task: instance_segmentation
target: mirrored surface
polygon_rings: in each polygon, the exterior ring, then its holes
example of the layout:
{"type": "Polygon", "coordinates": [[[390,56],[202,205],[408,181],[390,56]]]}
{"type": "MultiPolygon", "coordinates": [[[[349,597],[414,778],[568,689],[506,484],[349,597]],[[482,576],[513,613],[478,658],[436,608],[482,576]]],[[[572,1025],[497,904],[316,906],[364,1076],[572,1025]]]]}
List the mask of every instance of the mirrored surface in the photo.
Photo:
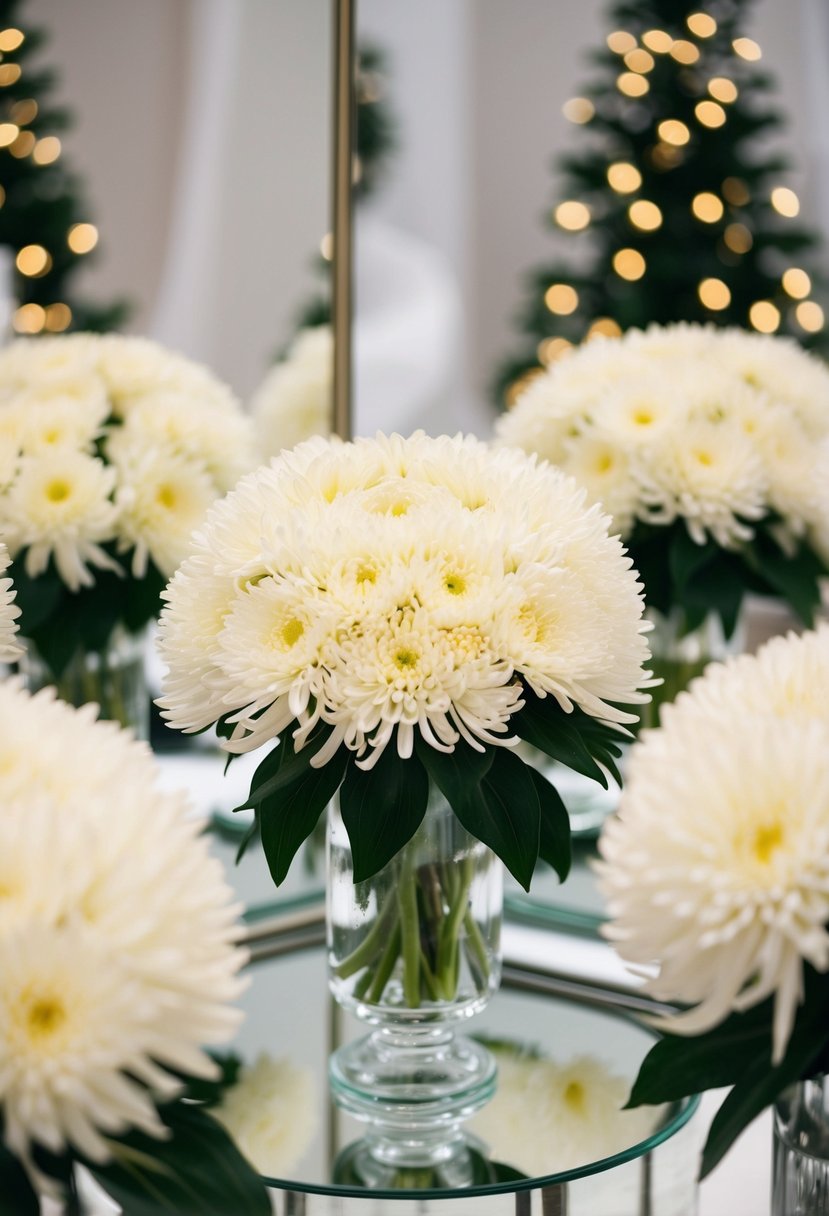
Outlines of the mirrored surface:
{"type": "MultiPolygon", "coordinates": [[[[681,1216],[694,1210],[696,1154],[699,1139],[689,1107],[621,1112],[641,1059],[652,1042],[651,1033],[609,1006],[590,1006],[542,993],[540,982],[522,969],[509,970],[505,985],[470,1028],[494,1047],[500,1066],[500,1087],[490,1106],[472,1124],[483,1160],[507,1166],[525,1176],[505,1181],[506,1171],[495,1168],[472,1194],[488,1195],[530,1188],[555,1188],[571,1214],[681,1216]]],[[[248,1088],[234,1130],[242,1146],[277,1189],[343,1197],[356,1192],[347,1174],[347,1148],[359,1134],[359,1127],[331,1106],[327,1082],[328,1051],[359,1033],[359,1027],[341,1013],[328,996],[324,950],[319,946],[260,960],[251,969],[252,982],[244,1001],[248,1017],[236,1047],[251,1071],[241,1084],[248,1088]]],[[[341,1210],[315,1206],[310,1194],[308,1212],[341,1210]]]]}

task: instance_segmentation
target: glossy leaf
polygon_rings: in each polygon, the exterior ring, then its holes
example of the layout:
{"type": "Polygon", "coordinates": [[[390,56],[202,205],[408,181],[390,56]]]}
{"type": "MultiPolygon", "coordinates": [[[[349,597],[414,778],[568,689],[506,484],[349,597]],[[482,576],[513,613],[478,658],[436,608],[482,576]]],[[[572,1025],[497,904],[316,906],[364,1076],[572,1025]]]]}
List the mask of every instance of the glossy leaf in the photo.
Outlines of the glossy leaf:
{"type": "Polygon", "coordinates": [[[396,741],[392,738],[373,768],[367,771],[351,766],[343,782],[340,792],[340,809],[351,846],[355,883],[363,881],[380,871],[411,838],[423,820],[429,797],[429,781],[427,773],[417,756],[404,760],[397,755],[396,741]]]}

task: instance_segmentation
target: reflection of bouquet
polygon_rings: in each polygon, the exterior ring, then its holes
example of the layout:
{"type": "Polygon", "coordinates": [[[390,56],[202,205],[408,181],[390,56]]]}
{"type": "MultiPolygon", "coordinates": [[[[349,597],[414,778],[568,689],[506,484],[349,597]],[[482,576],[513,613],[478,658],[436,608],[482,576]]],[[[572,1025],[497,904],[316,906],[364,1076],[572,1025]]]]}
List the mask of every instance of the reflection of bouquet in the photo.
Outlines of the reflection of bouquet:
{"type": "Polygon", "coordinates": [[[719,613],[727,635],[732,632],[745,591],[781,595],[807,623],[819,601],[818,581],[829,565],[829,370],[789,340],[733,330],[681,324],[589,343],[536,379],[499,424],[500,440],[540,454],[572,475],[612,516],[643,578],[648,606],[666,615],[680,609],[686,630],[696,627],[710,610],[719,613]]]}
{"type": "Polygon", "coordinates": [[[84,1164],[126,1209],[150,1183],[174,1205],[189,1187],[198,1187],[199,1210],[215,1212],[209,1189],[224,1191],[225,1210],[269,1211],[250,1172],[218,1126],[200,1108],[179,1102],[216,1076],[218,1069],[200,1045],[227,1041],[241,1017],[229,1004],[244,986],[237,973],[245,955],[233,945],[238,929],[231,891],[181,797],[160,792],[149,753],[110,723],[95,722],[93,711],[74,711],[45,690],[32,698],[12,679],[0,685],[0,1020],[0,1177],[20,1203],[14,1210],[33,1210],[32,1189],[71,1192],[73,1165],[84,1164]],[[220,1158],[224,1168],[198,1182],[191,1162],[202,1155],[220,1158]]]}
{"type": "Polygon", "coordinates": [[[157,613],[159,592],[187,551],[190,534],[202,521],[210,502],[231,487],[251,462],[250,427],[230,392],[204,369],[143,339],[82,334],[14,343],[0,354],[0,531],[13,557],[22,633],[33,641],[55,675],[59,675],[74,652],[102,651],[118,623],[134,633],[157,613]]]}
{"type": "Polygon", "coordinates": [[[529,1176],[538,1177],[573,1169],[613,1155],[647,1138],[660,1116],[654,1109],[624,1110],[631,1083],[611,1071],[600,1059],[585,1054],[562,1064],[508,1043],[492,1045],[498,1064],[498,1086],[494,1097],[472,1121],[469,1128],[488,1143],[491,1153],[529,1176]]]}
{"type": "Polygon", "coordinates": [[[792,1081],[825,1072],[829,1013],[829,871],[829,626],[814,633],[771,640],[760,652],[709,668],[665,713],[663,729],[649,733],[633,748],[618,818],[609,821],[600,842],[602,882],[611,918],[607,933],[626,960],[659,968],[646,987],[657,997],[693,1007],[665,1022],[667,1035],[646,1058],[632,1096],[636,1102],[663,1102],[710,1087],[734,1086],[713,1123],[703,1159],[703,1172],[710,1171],[742,1129],[792,1081]]]}
{"type": "Polygon", "coordinates": [[[285,1176],[295,1167],[306,1150],[317,1127],[318,1115],[315,1106],[315,1091],[312,1074],[286,1058],[274,1059],[263,1053],[251,1065],[242,1067],[235,1085],[225,1091],[220,1105],[213,1110],[214,1116],[225,1126],[244,1155],[261,1173],[270,1177],[285,1176]]]}
{"type": "Polygon", "coordinates": [[[411,838],[424,817],[431,784],[442,791],[462,825],[496,852],[526,887],[539,854],[565,873],[570,854],[566,815],[553,787],[520,760],[511,746],[520,736],[594,777],[605,778],[596,761],[613,766],[615,724],[633,720],[618,704],[640,701],[647,650],[638,583],[618,540],[609,538],[602,514],[587,510],[571,481],[517,452],[494,452],[473,438],[433,439],[421,435],[355,441],[311,440],[245,479],[211,514],[195,548],[166,590],[160,646],[169,671],[161,704],[172,725],[193,732],[218,721],[227,750],[242,753],[282,737],[258,767],[250,795],[273,877],[281,883],[295,853],[336,791],[353,849],[355,882],[375,874],[411,838]]]}
{"type": "Polygon", "coordinates": [[[253,419],[258,452],[263,461],[315,435],[328,435],[332,428],[333,338],[330,326],[318,326],[301,331],[295,339],[285,357],[272,367],[251,400],[250,408],[253,419]]]}

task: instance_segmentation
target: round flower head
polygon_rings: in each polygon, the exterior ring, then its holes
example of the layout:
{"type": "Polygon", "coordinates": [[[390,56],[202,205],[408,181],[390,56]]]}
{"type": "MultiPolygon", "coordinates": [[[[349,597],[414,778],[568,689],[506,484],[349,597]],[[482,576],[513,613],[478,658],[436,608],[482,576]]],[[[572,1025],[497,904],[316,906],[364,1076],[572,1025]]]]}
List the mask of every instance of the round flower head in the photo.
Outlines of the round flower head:
{"type": "Polygon", "coordinates": [[[295,340],[284,359],[273,366],[251,400],[250,409],[254,422],[260,456],[265,460],[315,435],[327,435],[331,428],[333,341],[330,326],[321,326],[302,331],[295,340]]]}
{"type": "MultiPolygon", "coordinates": [[[[19,610],[14,604],[14,593],[11,578],[0,578],[0,662],[12,662],[20,655],[20,648],[13,638],[17,628],[16,619],[19,615],[19,610]]],[[[8,553],[4,545],[0,542],[0,576],[8,567],[10,561],[8,553]]]]}
{"type": "Polygon", "coordinates": [[[744,656],[712,667],[672,704],[663,708],[662,729],[645,733],[631,754],[618,816],[607,823],[600,842],[600,874],[610,916],[606,932],[624,958],[638,965],[658,968],[646,987],[659,998],[694,1006],[669,1022],[672,1031],[692,1033],[710,1028],[734,1010],[744,1009],[774,994],[773,1060],[781,1060],[802,994],[804,961],[823,972],[829,967],[829,717],[825,694],[829,672],[829,625],[813,633],[771,640],[756,656],[744,656]]]}
{"type": "Polygon", "coordinates": [[[447,753],[461,738],[475,748],[515,742],[509,719],[521,709],[523,687],[607,721],[633,720],[617,704],[639,701],[647,655],[639,585],[618,540],[608,537],[606,517],[584,506],[583,495],[569,478],[515,451],[494,451],[470,437],[431,439],[420,433],[408,438],[379,436],[348,444],[316,437],[244,479],[223,502],[213,507],[189,557],[165,593],[160,649],[169,671],[160,705],[173,726],[193,731],[224,715],[235,725],[230,750],[250,750],[294,724],[298,747],[320,721],[332,729],[314,764],[323,765],[341,745],[356,753],[358,765],[370,769],[393,738],[400,757],[410,757],[417,737],[447,753]]]}
{"type": "Polygon", "coordinates": [[[209,503],[229,489],[252,463],[252,429],[229,390],[202,368],[141,338],[75,334],[10,344],[0,354],[0,533],[15,559],[23,552],[27,574],[37,578],[52,562],[70,591],[95,585],[95,569],[123,569],[115,558],[127,554],[134,578],[143,578],[151,561],[163,576],[171,575],[188,550],[191,530],[203,521],[209,503]]]}
{"type": "Polygon", "coordinates": [[[221,1104],[211,1112],[227,1129],[243,1154],[262,1174],[272,1177],[283,1177],[296,1167],[317,1128],[316,1091],[312,1074],[286,1058],[274,1059],[262,1052],[252,1064],[242,1069],[237,1083],[225,1093],[221,1104]]]}
{"type": "Polygon", "coordinates": [[[135,1127],[156,1136],[166,1135],[154,1102],[179,1090],[178,1073],[210,1077],[216,1069],[201,1047],[228,1041],[241,1015],[229,1005],[243,987],[238,972],[245,956],[234,944],[237,928],[232,893],[181,797],[160,791],[150,752],[112,724],[94,721],[94,707],[77,711],[54,699],[50,689],[30,697],[14,679],[0,685],[0,792],[0,1050],[0,1102],[6,1146],[25,1162],[37,1144],[59,1154],[69,1145],[96,1162],[111,1156],[106,1137],[135,1127]]]}
{"type": "Polygon", "coordinates": [[[586,488],[590,501],[603,504],[623,537],[630,538],[639,522],[669,525],[681,518],[698,545],[711,538],[722,548],[734,549],[752,538],[758,522],[772,517],[778,535],[814,539],[826,526],[823,481],[819,467],[820,446],[829,440],[829,373],[821,363],[789,341],[736,330],[683,324],[628,331],[622,338],[592,340],[536,378],[497,425],[500,442],[543,455],[573,475],[586,488]]]}

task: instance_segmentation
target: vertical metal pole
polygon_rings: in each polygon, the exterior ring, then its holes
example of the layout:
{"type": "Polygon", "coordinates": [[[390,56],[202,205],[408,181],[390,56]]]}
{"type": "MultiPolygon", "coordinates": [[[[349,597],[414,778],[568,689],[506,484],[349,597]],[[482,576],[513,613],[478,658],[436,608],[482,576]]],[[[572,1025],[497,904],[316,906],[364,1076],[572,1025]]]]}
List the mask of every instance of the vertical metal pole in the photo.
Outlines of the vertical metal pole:
{"type": "Polygon", "coordinates": [[[333,432],[345,440],[351,439],[353,286],[353,248],[352,177],[356,119],[355,84],[355,18],[356,0],[333,0],[333,160],[332,164],[333,206],[332,310],[334,342],[333,391],[333,432]]]}

